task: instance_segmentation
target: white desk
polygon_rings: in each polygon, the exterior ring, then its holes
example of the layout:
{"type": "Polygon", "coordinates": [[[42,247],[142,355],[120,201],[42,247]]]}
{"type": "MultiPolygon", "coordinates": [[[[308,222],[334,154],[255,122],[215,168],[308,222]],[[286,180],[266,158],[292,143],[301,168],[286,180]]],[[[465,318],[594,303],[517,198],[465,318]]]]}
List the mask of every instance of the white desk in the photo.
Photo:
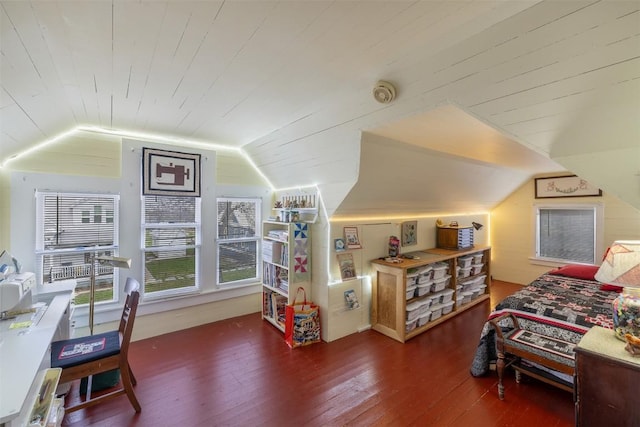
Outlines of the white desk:
{"type": "Polygon", "coordinates": [[[28,421],[32,405],[38,392],[39,384],[35,384],[35,380],[41,370],[50,367],[50,343],[56,340],[69,338],[69,321],[71,314],[71,300],[75,286],[75,281],[52,289],[52,293],[40,294],[33,298],[46,303],[46,307],[39,312],[20,315],[14,319],[0,321],[0,425],[5,424],[9,426],[25,425],[28,421]],[[33,317],[34,321],[30,327],[19,329],[10,329],[11,323],[31,320],[33,317]]]}

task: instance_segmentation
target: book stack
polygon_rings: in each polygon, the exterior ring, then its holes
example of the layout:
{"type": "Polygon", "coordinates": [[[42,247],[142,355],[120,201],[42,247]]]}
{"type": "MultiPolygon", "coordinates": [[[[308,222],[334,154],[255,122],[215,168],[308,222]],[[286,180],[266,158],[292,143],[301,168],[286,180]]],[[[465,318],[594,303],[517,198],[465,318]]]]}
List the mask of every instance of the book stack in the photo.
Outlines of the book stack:
{"type": "Polygon", "coordinates": [[[286,230],[270,230],[267,235],[271,238],[283,241],[287,241],[288,239],[288,231],[286,230]]]}
{"type": "Polygon", "coordinates": [[[283,248],[283,244],[280,242],[269,241],[265,240],[262,246],[262,256],[263,260],[272,263],[280,264],[282,259],[283,248]]]}

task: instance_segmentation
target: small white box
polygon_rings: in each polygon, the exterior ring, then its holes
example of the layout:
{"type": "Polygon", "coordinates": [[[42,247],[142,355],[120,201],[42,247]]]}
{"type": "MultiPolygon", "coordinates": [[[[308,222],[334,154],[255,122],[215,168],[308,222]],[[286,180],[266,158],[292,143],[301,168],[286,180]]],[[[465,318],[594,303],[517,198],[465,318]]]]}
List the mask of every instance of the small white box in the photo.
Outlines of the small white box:
{"type": "Polygon", "coordinates": [[[406,286],[409,287],[415,285],[416,285],[419,275],[416,273],[412,273],[414,274],[407,274],[406,279],[406,286]]]}
{"type": "Polygon", "coordinates": [[[473,263],[481,263],[483,259],[483,254],[481,253],[477,253],[471,255],[473,258],[473,263]]]}

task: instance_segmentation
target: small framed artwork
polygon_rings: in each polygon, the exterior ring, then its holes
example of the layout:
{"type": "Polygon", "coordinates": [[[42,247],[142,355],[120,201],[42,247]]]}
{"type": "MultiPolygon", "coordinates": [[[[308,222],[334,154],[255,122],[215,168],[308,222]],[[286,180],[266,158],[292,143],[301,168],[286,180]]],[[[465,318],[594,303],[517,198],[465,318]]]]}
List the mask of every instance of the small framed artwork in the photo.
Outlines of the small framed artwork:
{"type": "Polygon", "coordinates": [[[564,176],[541,178],[535,178],[535,198],[549,198],[602,196],[602,191],[598,188],[593,186],[586,181],[577,176],[574,175],[570,176],[564,176]]]}
{"type": "Polygon", "coordinates": [[[143,195],[155,195],[200,197],[200,154],[183,153],[149,148],[143,148],[143,163],[142,167],[143,173],[143,195]]]}
{"type": "Polygon", "coordinates": [[[357,227],[344,227],[344,234],[346,242],[346,247],[349,249],[358,249],[362,247],[359,240],[357,227]]]}
{"type": "Polygon", "coordinates": [[[334,240],[334,248],[336,252],[340,252],[345,251],[345,243],[344,239],[340,238],[338,238],[334,240]]]}
{"type": "Polygon", "coordinates": [[[409,246],[417,244],[417,221],[408,221],[402,223],[402,246],[409,246]]]}
{"type": "Polygon", "coordinates": [[[348,309],[351,310],[359,308],[360,306],[357,295],[353,289],[351,289],[344,292],[345,302],[348,309]]]}
{"type": "Polygon", "coordinates": [[[343,281],[355,279],[357,278],[354,261],[353,262],[353,257],[351,253],[343,253],[337,255],[337,258],[340,270],[341,278],[343,281]]]}

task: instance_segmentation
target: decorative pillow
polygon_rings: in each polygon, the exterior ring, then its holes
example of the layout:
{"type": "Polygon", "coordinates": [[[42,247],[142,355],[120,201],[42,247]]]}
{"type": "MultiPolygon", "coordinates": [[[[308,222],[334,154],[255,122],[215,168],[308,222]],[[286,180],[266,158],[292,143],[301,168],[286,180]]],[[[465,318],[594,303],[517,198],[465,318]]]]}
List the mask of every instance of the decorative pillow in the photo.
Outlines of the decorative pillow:
{"type": "Polygon", "coordinates": [[[570,277],[578,279],[595,281],[595,275],[599,268],[599,266],[595,265],[568,264],[558,268],[549,272],[549,274],[570,277]]]}

